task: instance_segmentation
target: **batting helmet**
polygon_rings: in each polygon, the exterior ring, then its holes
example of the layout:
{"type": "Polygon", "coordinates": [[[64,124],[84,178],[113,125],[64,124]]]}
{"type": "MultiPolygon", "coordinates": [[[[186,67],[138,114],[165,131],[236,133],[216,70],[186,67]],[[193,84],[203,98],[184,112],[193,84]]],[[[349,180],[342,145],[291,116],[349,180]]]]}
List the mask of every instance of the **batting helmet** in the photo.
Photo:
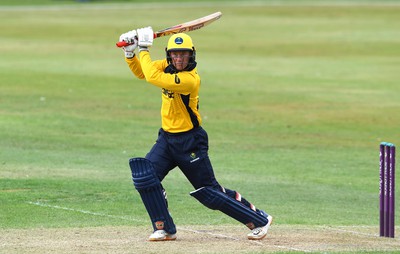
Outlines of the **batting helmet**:
{"type": "Polygon", "coordinates": [[[173,62],[170,56],[170,52],[175,51],[190,51],[191,53],[191,57],[189,61],[189,67],[193,65],[195,61],[196,51],[194,45],[190,36],[186,34],[182,33],[178,33],[173,35],[169,38],[167,46],[165,50],[166,50],[166,57],[169,64],[173,62]]]}

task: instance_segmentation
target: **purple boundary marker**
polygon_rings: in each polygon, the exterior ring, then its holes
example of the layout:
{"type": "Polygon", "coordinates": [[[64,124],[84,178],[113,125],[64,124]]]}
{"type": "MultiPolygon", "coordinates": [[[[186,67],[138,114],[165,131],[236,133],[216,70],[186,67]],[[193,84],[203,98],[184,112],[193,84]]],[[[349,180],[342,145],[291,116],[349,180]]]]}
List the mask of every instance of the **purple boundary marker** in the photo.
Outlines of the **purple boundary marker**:
{"type": "Polygon", "coordinates": [[[395,232],[395,149],[395,145],[391,143],[385,142],[380,143],[380,171],[379,176],[380,180],[379,189],[379,201],[380,233],[379,231],[380,236],[389,237],[394,238],[395,232]]]}
{"type": "Polygon", "coordinates": [[[385,201],[384,207],[385,225],[384,236],[388,237],[389,235],[390,220],[389,213],[389,194],[390,178],[390,174],[391,150],[391,146],[387,145],[385,148],[385,170],[384,197],[384,203],[385,201]]]}
{"type": "Polygon", "coordinates": [[[395,224],[395,218],[394,213],[395,215],[395,147],[393,144],[390,148],[390,158],[389,179],[389,215],[388,220],[389,218],[388,232],[388,236],[394,238],[395,224]]]}
{"type": "Polygon", "coordinates": [[[380,145],[380,169],[379,180],[380,182],[379,193],[380,211],[379,209],[380,215],[380,236],[384,236],[384,215],[383,211],[384,207],[384,200],[383,196],[384,188],[384,161],[385,145],[386,144],[382,143],[380,145]]]}

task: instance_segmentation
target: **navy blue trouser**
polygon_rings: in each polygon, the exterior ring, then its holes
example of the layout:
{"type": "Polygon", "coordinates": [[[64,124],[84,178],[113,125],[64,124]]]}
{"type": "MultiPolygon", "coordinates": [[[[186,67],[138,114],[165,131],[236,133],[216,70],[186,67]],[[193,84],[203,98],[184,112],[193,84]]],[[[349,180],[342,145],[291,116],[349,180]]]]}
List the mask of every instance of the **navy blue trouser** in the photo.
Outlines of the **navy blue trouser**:
{"type": "Polygon", "coordinates": [[[217,190],[222,191],[232,198],[235,199],[256,212],[260,212],[256,207],[241,196],[238,192],[222,187],[218,182],[215,177],[212,165],[208,156],[208,137],[207,133],[201,126],[188,132],[175,134],[168,133],[161,129],[159,130],[158,139],[146,157],[152,163],[158,177],[161,182],[170,171],[177,166],[181,170],[196,190],[202,187],[210,187],[217,190]]]}
{"type": "Polygon", "coordinates": [[[158,177],[161,182],[169,172],[169,171],[178,166],[195,189],[207,186],[217,189],[221,189],[221,188],[215,177],[211,163],[208,154],[208,136],[206,132],[203,128],[199,127],[188,132],[175,134],[165,132],[164,130],[160,129],[157,141],[145,158],[151,161],[158,177]]]}

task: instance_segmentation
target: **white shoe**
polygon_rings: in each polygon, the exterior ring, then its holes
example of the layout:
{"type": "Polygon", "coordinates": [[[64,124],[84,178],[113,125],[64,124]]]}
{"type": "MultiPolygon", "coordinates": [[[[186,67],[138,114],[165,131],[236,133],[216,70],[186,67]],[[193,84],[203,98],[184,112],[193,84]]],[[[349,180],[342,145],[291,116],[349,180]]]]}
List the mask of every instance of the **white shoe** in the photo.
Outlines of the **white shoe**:
{"type": "Polygon", "coordinates": [[[273,216],[268,215],[267,220],[268,218],[268,222],[265,226],[256,228],[252,230],[252,232],[247,235],[249,240],[260,240],[264,238],[267,234],[267,232],[269,228],[272,223],[273,218],[271,217],[273,216]]]}
{"type": "Polygon", "coordinates": [[[150,235],[149,240],[150,241],[164,241],[175,240],[176,238],[176,234],[170,234],[168,233],[164,230],[156,230],[150,235]]]}

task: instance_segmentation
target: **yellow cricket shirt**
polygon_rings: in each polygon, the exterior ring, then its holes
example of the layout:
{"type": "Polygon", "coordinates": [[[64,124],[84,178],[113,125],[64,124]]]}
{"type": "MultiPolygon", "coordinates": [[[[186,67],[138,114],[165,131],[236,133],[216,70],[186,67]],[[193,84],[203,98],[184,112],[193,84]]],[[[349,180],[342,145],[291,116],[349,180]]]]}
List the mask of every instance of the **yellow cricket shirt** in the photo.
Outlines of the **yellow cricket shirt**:
{"type": "Polygon", "coordinates": [[[201,125],[201,118],[198,110],[199,98],[200,78],[195,67],[192,71],[184,71],[173,74],[163,72],[168,66],[167,59],[152,61],[148,51],[141,51],[139,55],[140,59],[136,56],[130,59],[126,58],[125,59],[134,75],[140,79],[145,79],[149,83],[160,88],[162,92],[162,104],[161,108],[162,126],[163,130],[170,133],[178,133],[188,131],[201,125]]]}

